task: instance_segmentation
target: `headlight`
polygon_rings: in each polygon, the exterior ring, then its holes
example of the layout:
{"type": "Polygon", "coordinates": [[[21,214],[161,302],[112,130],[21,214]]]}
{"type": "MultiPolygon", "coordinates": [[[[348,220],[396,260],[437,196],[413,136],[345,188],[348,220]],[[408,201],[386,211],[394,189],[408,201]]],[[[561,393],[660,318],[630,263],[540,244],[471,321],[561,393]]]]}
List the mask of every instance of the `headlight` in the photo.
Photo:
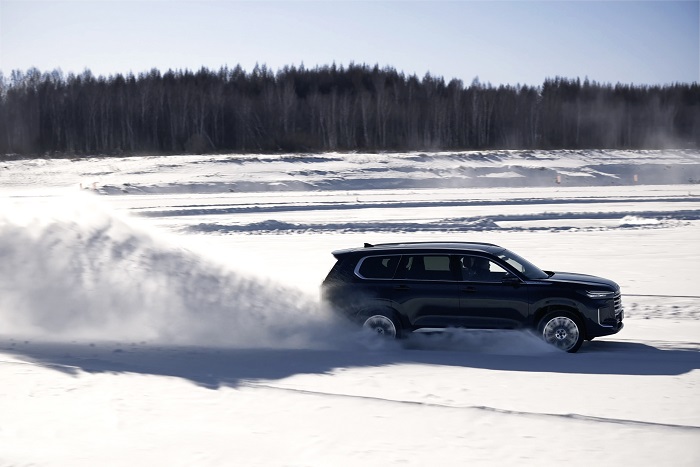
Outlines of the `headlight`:
{"type": "Polygon", "coordinates": [[[616,292],[612,291],[586,291],[586,295],[591,298],[594,299],[610,299],[614,298],[616,292]]]}

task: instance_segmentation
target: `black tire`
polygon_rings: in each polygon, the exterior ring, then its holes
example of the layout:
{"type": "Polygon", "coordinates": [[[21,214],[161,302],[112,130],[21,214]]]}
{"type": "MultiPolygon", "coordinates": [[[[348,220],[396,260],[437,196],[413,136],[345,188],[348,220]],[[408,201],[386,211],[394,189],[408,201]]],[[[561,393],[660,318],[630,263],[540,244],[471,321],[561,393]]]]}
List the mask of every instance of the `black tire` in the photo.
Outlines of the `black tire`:
{"type": "Polygon", "coordinates": [[[581,323],[580,319],[571,313],[564,311],[556,311],[546,315],[538,324],[538,330],[540,335],[544,341],[560,349],[569,353],[574,353],[578,351],[584,340],[585,331],[581,323]]]}
{"type": "Polygon", "coordinates": [[[401,338],[401,325],[394,312],[390,310],[375,310],[364,314],[360,322],[363,328],[389,339],[397,339],[401,338]]]}

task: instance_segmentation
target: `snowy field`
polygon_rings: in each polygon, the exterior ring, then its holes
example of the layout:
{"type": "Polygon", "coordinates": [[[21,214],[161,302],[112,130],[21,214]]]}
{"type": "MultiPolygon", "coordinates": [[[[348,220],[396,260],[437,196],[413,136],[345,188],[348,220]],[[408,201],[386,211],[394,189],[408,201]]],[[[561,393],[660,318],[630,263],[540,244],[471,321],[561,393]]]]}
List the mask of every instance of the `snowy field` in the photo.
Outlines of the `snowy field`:
{"type": "Polygon", "coordinates": [[[700,465],[700,151],[504,151],[453,153],[236,155],[0,161],[0,466],[193,465],[291,466],[486,465],[700,465]],[[516,331],[453,331],[440,335],[416,334],[402,342],[380,342],[334,319],[318,302],[318,287],[333,263],[332,250],[370,243],[425,240],[486,241],[510,248],[545,269],[593,274],[616,280],[622,287],[626,321],[620,334],[585,343],[577,355],[558,352],[528,333],[516,331]]]}

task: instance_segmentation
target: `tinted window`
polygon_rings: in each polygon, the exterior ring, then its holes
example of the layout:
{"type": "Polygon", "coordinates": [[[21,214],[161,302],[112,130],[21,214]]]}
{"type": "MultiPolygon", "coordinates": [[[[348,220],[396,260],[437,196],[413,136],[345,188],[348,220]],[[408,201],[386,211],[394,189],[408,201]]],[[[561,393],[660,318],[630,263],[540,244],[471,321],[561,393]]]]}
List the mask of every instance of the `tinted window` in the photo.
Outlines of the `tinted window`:
{"type": "Polygon", "coordinates": [[[454,277],[450,268],[450,255],[413,255],[411,256],[403,256],[399,270],[397,273],[397,277],[408,279],[427,280],[453,280],[454,277]]]}
{"type": "Polygon", "coordinates": [[[543,271],[533,264],[513,252],[504,249],[504,250],[498,253],[499,258],[507,263],[529,279],[543,279],[549,277],[548,274],[543,271]]]}
{"type": "Polygon", "coordinates": [[[493,282],[500,282],[507,273],[508,272],[499,265],[488,259],[482,257],[465,255],[460,258],[460,263],[462,267],[462,280],[470,281],[493,282]]]}
{"type": "Polygon", "coordinates": [[[357,270],[358,274],[362,277],[370,279],[391,279],[394,275],[394,273],[399,262],[400,256],[394,255],[388,255],[386,256],[373,256],[363,258],[357,270]]]}

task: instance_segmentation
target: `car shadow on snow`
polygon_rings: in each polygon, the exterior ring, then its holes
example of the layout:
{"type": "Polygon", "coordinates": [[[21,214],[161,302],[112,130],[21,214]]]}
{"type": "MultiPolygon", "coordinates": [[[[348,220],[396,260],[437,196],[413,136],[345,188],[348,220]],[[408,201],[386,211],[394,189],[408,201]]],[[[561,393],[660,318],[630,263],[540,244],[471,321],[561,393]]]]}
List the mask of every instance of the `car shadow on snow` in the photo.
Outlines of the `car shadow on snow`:
{"type": "Polygon", "coordinates": [[[173,346],[142,343],[53,343],[30,340],[0,339],[0,354],[13,355],[22,361],[76,376],[82,373],[125,373],[182,378],[206,388],[236,387],[251,381],[277,380],[299,374],[329,374],[338,369],[389,366],[403,364],[419,364],[508,371],[579,374],[634,375],[680,375],[700,368],[700,355],[697,344],[665,349],[641,343],[604,340],[585,343],[578,354],[568,354],[546,347],[534,337],[521,333],[500,332],[497,336],[480,333],[466,337],[456,333],[445,336],[413,336],[400,343],[371,342],[368,349],[368,342],[336,349],[255,349],[173,346]]]}
{"type": "Polygon", "coordinates": [[[610,337],[584,343],[577,354],[569,354],[550,347],[533,334],[525,331],[476,331],[477,339],[467,333],[458,339],[440,337],[433,340],[418,341],[414,347],[422,351],[411,353],[411,360],[418,363],[459,366],[473,368],[508,371],[552,373],[621,375],[681,375],[700,368],[700,346],[696,343],[674,343],[665,348],[663,343],[656,347],[645,343],[618,341],[610,337]]]}

